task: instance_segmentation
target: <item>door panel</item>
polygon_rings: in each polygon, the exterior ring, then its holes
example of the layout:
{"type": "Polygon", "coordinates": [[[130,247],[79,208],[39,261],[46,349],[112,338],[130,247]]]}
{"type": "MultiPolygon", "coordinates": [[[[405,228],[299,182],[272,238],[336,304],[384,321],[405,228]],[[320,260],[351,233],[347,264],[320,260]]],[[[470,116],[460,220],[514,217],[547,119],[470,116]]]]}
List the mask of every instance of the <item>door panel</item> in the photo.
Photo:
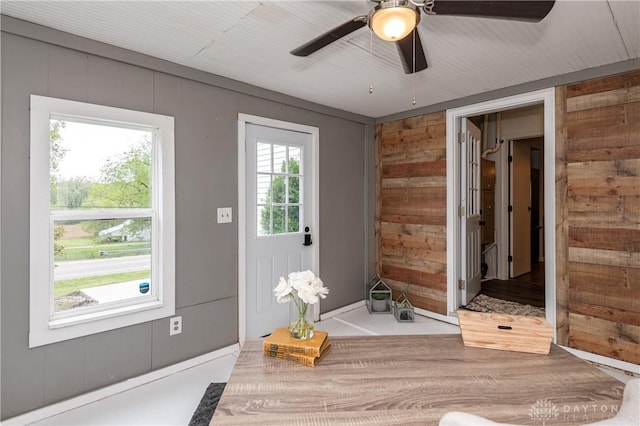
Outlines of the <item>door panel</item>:
{"type": "Polygon", "coordinates": [[[312,147],[310,134],[250,124],[246,125],[246,263],[246,338],[254,338],[268,334],[278,327],[287,326],[289,317],[289,304],[277,304],[273,291],[280,277],[287,277],[289,272],[309,269],[315,272],[313,262],[315,246],[303,246],[305,226],[310,226],[310,215],[312,211],[312,147]]]}
{"type": "Polygon", "coordinates": [[[522,275],[531,271],[531,154],[529,145],[522,143],[510,141],[510,150],[512,159],[510,170],[510,204],[512,208],[510,214],[510,254],[511,258],[510,269],[510,277],[513,278],[522,275]]]}
{"type": "Polygon", "coordinates": [[[496,242],[495,235],[495,199],[496,177],[496,171],[495,162],[483,159],[481,161],[481,205],[482,235],[482,245],[488,245],[496,242]]]}
{"type": "Polygon", "coordinates": [[[461,252],[465,259],[461,264],[461,276],[464,281],[464,287],[460,292],[460,305],[465,306],[480,292],[481,286],[481,228],[480,224],[481,188],[481,176],[480,172],[481,160],[481,130],[466,118],[461,121],[461,133],[464,135],[461,148],[461,192],[462,196],[461,203],[461,221],[462,243],[461,252]]]}

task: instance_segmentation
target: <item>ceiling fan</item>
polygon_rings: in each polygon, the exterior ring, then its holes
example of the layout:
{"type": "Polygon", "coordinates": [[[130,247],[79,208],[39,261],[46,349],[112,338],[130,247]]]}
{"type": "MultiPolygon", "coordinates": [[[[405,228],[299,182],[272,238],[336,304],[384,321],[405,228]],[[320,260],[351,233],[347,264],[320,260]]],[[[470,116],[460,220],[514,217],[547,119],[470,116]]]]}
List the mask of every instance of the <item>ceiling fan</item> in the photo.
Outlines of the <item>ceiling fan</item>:
{"type": "Polygon", "coordinates": [[[527,1],[439,0],[369,0],[377,4],[367,15],[360,15],[328,31],[291,51],[292,55],[306,57],[341,38],[366,25],[381,39],[395,42],[406,74],[422,71],[428,66],[418,31],[416,27],[420,20],[421,14],[477,17],[536,22],[541,21],[551,10],[556,1],[531,0],[527,1]]]}

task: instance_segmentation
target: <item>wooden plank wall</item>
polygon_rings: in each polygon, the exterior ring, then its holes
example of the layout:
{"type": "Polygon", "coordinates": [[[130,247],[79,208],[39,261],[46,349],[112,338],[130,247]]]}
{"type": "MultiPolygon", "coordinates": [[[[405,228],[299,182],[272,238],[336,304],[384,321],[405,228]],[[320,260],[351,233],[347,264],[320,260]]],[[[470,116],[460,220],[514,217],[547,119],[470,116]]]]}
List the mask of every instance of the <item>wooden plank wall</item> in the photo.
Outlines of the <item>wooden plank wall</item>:
{"type": "Polygon", "coordinates": [[[394,298],[400,292],[405,292],[414,306],[445,315],[447,306],[446,292],[446,160],[445,111],[382,124],[376,127],[377,204],[376,211],[376,270],[394,290],[394,298]]]}
{"type": "Polygon", "coordinates": [[[566,155],[568,236],[568,342],[571,347],[634,363],[640,365],[640,72],[633,72],[566,86],[566,155]]]}
{"type": "MultiPolygon", "coordinates": [[[[575,348],[640,365],[640,71],[629,73],[556,88],[556,151],[557,311],[558,342],[575,348]]],[[[376,269],[395,291],[405,291],[416,307],[446,315],[446,160],[445,111],[377,125],[376,133],[377,204],[376,209],[376,269]]]]}

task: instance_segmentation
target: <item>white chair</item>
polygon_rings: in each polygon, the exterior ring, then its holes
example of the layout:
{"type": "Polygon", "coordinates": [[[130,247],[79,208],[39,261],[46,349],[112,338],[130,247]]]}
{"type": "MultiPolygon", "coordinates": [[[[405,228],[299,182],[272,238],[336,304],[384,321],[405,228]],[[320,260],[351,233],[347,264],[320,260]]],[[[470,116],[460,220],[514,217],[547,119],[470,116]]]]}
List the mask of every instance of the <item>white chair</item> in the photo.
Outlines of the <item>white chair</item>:
{"type": "Polygon", "coordinates": [[[624,391],[622,403],[616,416],[612,418],[589,424],[589,426],[619,426],[640,425],[640,378],[629,380],[626,385],[624,391]]]}
{"type": "Polygon", "coordinates": [[[509,424],[501,423],[497,423],[482,417],[468,413],[455,411],[447,412],[439,421],[439,426],[481,426],[490,425],[511,426],[515,426],[509,424]]]}
{"type": "MultiPolygon", "coordinates": [[[[636,426],[640,425],[640,379],[632,379],[626,385],[624,390],[622,403],[616,416],[611,418],[593,423],[589,423],[588,426],[636,426]]],[[[486,418],[463,412],[452,411],[447,413],[440,419],[439,426],[483,426],[487,425],[510,426],[515,426],[508,424],[494,422],[486,418]]]]}

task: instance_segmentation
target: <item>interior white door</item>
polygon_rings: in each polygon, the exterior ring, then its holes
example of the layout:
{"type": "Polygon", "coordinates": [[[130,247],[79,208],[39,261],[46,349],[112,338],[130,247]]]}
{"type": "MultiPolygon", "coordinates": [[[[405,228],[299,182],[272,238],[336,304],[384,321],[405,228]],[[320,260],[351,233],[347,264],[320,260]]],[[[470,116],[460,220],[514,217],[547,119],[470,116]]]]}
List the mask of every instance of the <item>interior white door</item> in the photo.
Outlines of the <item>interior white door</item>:
{"type": "Polygon", "coordinates": [[[313,262],[313,230],[309,229],[311,221],[313,193],[312,150],[312,138],[310,134],[247,123],[246,128],[246,256],[246,338],[259,337],[270,333],[277,327],[287,326],[289,318],[289,304],[278,304],[272,292],[281,277],[287,277],[289,272],[309,269],[315,272],[313,262]],[[305,233],[310,235],[311,245],[305,245],[305,233]]]}
{"type": "Polygon", "coordinates": [[[510,170],[510,277],[513,278],[531,271],[531,153],[530,146],[526,144],[510,141],[510,151],[511,155],[510,170]]]}
{"type": "Polygon", "coordinates": [[[481,228],[480,224],[481,194],[481,130],[465,117],[461,122],[461,184],[460,218],[461,222],[461,252],[463,260],[459,263],[461,268],[460,305],[465,306],[480,292],[481,286],[481,228]]]}

